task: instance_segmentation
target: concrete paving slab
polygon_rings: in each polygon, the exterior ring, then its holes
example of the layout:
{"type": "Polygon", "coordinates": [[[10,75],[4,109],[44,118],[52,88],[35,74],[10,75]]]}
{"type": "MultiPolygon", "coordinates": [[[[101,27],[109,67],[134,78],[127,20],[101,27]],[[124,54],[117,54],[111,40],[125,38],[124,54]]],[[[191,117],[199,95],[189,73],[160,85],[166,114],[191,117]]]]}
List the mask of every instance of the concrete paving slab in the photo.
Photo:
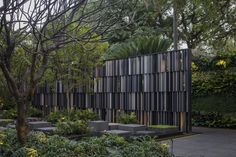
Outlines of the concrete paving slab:
{"type": "Polygon", "coordinates": [[[133,132],[131,133],[135,133],[137,131],[143,131],[147,129],[148,128],[144,125],[134,124],[120,124],[118,127],[119,130],[123,130],[133,132]]]}
{"type": "Polygon", "coordinates": [[[131,135],[131,132],[130,131],[120,130],[107,130],[109,131],[105,131],[105,133],[109,133],[123,136],[127,136],[131,135]]]}
{"type": "Polygon", "coordinates": [[[90,121],[88,125],[90,126],[88,127],[91,127],[93,131],[98,132],[106,130],[109,130],[108,122],[107,121],[103,121],[99,120],[100,121],[90,121]]]}
{"type": "Polygon", "coordinates": [[[51,127],[51,123],[50,122],[42,121],[34,121],[32,122],[28,122],[29,126],[30,129],[33,130],[39,128],[51,127]]]}
{"type": "Polygon", "coordinates": [[[109,126],[109,130],[118,130],[118,126],[122,124],[118,123],[110,123],[108,124],[109,126]]]}

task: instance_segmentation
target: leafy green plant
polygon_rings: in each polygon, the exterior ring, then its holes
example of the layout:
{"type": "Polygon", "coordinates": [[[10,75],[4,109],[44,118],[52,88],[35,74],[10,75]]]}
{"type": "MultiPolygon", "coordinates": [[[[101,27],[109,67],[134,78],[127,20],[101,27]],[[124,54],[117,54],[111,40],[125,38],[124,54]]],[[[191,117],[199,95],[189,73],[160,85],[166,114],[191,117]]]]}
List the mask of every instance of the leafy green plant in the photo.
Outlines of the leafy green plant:
{"type": "Polygon", "coordinates": [[[29,111],[28,112],[28,116],[31,117],[42,117],[42,111],[37,109],[33,107],[30,107],[29,111]]]}
{"type": "Polygon", "coordinates": [[[133,137],[126,139],[117,135],[107,134],[100,137],[87,137],[82,139],[78,141],[70,140],[64,137],[61,137],[57,135],[52,136],[48,136],[41,132],[31,132],[28,136],[28,140],[24,146],[20,145],[17,141],[16,131],[11,129],[6,131],[0,132],[0,157],[10,157],[8,156],[16,157],[54,157],[52,156],[61,157],[98,157],[112,157],[110,156],[119,157],[138,157],[136,156],[145,157],[169,157],[171,156],[168,151],[168,147],[161,144],[154,138],[148,137],[133,137]]]}
{"type": "Polygon", "coordinates": [[[138,123],[138,121],[135,113],[133,112],[129,113],[131,114],[122,114],[118,116],[118,121],[119,123],[128,124],[134,124],[138,123]]]}
{"type": "Polygon", "coordinates": [[[50,114],[47,118],[48,121],[54,123],[66,121],[70,121],[83,120],[83,121],[96,120],[97,118],[97,114],[92,111],[93,110],[87,109],[85,110],[76,110],[68,113],[68,112],[63,111],[59,111],[50,113],[50,114]]]}
{"type": "Polygon", "coordinates": [[[106,59],[117,59],[131,57],[144,54],[149,54],[154,53],[167,51],[171,44],[170,40],[167,39],[160,36],[139,36],[122,43],[114,44],[109,48],[105,56],[106,59]]]}
{"type": "Polygon", "coordinates": [[[78,120],[74,121],[70,121],[58,122],[56,125],[56,131],[54,131],[58,134],[63,135],[70,135],[74,134],[79,135],[88,133],[90,130],[89,126],[88,128],[88,123],[86,121],[82,120],[78,120]]]}
{"type": "Polygon", "coordinates": [[[17,109],[13,108],[8,110],[3,110],[1,114],[0,113],[0,118],[5,119],[16,119],[17,115],[16,114],[16,110],[17,109]]]}
{"type": "Polygon", "coordinates": [[[63,111],[55,111],[57,112],[52,112],[48,115],[47,120],[48,121],[54,123],[56,123],[60,121],[64,121],[68,119],[68,115],[63,111]]]}
{"type": "Polygon", "coordinates": [[[96,120],[97,118],[97,114],[95,113],[91,110],[89,109],[84,110],[72,111],[73,112],[69,113],[69,119],[73,121],[76,120],[85,120],[83,121],[96,120]]]}
{"type": "Polygon", "coordinates": [[[215,112],[211,112],[203,113],[205,112],[201,112],[199,113],[195,113],[193,114],[192,123],[195,126],[203,126],[207,127],[222,128],[230,128],[235,129],[236,127],[236,117],[234,117],[231,115],[223,115],[219,113],[215,112]]]}

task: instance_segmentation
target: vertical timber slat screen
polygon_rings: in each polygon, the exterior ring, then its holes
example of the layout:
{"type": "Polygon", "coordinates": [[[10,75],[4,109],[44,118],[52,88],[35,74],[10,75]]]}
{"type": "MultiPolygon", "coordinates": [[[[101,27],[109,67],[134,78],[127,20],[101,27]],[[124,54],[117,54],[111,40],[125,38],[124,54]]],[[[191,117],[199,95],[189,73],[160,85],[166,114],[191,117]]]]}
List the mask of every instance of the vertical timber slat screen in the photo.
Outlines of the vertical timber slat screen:
{"type": "MultiPolygon", "coordinates": [[[[185,131],[191,130],[191,119],[190,115],[191,111],[191,51],[185,48],[184,50],[172,51],[129,58],[116,60],[107,60],[104,66],[95,69],[95,75],[94,84],[88,85],[93,89],[89,91],[87,87],[83,87],[74,89],[70,96],[70,104],[76,109],[90,108],[99,114],[101,118],[112,122],[116,122],[118,114],[125,113],[135,112],[141,124],[163,124],[176,125],[180,126],[182,114],[187,118],[184,119],[185,127],[185,131]]],[[[50,91],[47,86],[37,89],[33,103],[34,106],[43,110],[48,113],[52,111],[56,108],[60,110],[66,109],[67,103],[66,98],[66,94],[63,89],[63,85],[59,82],[57,82],[55,92],[50,91]]]]}

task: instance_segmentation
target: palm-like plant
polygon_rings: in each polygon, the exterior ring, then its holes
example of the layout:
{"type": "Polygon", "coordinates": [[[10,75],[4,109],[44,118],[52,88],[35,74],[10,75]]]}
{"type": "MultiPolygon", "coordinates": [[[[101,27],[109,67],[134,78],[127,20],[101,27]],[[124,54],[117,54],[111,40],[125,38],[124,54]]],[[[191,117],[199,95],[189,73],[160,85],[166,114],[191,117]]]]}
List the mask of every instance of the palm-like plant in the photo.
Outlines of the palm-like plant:
{"type": "Polygon", "coordinates": [[[130,57],[139,55],[155,53],[160,52],[167,51],[171,44],[171,41],[168,39],[164,38],[160,36],[140,36],[133,39],[131,39],[126,42],[114,44],[109,48],[105,56],[105,59],[117,59],[130,57]]]}

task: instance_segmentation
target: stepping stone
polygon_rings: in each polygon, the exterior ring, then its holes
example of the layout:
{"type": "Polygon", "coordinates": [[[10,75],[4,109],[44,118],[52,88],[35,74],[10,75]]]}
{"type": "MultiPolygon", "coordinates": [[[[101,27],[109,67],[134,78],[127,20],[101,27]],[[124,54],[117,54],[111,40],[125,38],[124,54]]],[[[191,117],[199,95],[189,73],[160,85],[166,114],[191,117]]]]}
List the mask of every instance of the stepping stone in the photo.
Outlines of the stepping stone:
{"type": "Polygon", "coordinates": [[[33,117],[29,117],[25,120],[28,122],[32,122],[39,121],[43,120],[41,118],[33,117]]]}
{"type": "Polygon", "coordinates": [[[130,131],[120,130],[107,130],[109,131],[104,131],[104,133],[109,133],[123,136],[128,136],[132,134],[130,131]]]}
{"type": "Polygon", "coordinates": [[[56,127],[43,127],[45,128],[40,128],[34,129],[37,131],[39,131],[51,133],[55,131],[56,127]]]}
{"type": "Polygon", "coordinates": [[[40,128],[51,127],[51,123],[50,122],[42,121],[38,121],[34,122],[28,122],[30,130],[31,129],[32,130],[40,128]]]}
{"type": "Polygon", "coordinates": [[[104,131],[105,130],[109,130],[108,122],[106,121],[90,121],[88,125],[89,125],[90,128],[92,128],[92,131],[97,132],[104,131]]]}
{"type": "Polygon", "coordinates": [[[2,127],[0,127],[0,131],[3,131],[7,129],[8,128],[2,127]]]}
{"type": "Polygon", "coordinates": [[[14,129],[16,128],[16,125],[12,124],[10,124],[5,127],[9,128],[14,129]]]}
{"type": "Polygon", "coordinates": [[[146,135],[156,135],[156,132],[155,131],[151,131],[146,130],[142,131],[137,131],[136,134],[139,135],[145,136],[146,135]]]}
{"type": "Polygon", "coordinates": [[[118,123],[109,123],[109,130],[118,130],[118,126],[122,124],[118,123]]]}
{"type": "Polygon", "coordinates": [[[120,124],[118,127],[119,130],[123,130],[132,132],[133,133],[137,132],[138,131],[142,131],[146,130],[147,127],[145,125],[133,124],[120,124]]]}

